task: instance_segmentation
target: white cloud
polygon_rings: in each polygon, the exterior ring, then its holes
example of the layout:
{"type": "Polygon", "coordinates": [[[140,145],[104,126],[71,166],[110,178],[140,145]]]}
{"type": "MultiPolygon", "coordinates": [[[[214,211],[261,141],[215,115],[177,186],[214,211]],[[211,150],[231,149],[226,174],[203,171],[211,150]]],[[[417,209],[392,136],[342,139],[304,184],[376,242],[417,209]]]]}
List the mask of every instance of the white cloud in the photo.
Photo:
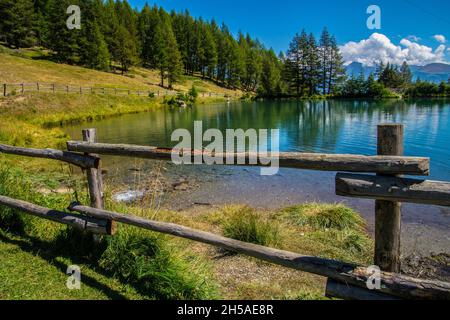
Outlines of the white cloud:
{"type": "Polygon", "coordinates": [[[414,42],[418,42],[422,39],[419,37],[414,35],[410,35],[405,38],[414,42]]]}
{"type": "Polygon", "coordinates": [[[441,45],[435,50],[429,47],[417,43],[405,38],[400,41],[400,45],[396,45],[385,35],[378,33],[373,33],[370,37],[359,42],[349,42],[340,47],[345,63],[358,62],[368,66],[372,66],[379,61],[388,62],[399,65],[405,61],[411,65],[424,65],[435,62],[445,62],[445,45],[441,45]]]}
{"type": "Polygon", "coordinates": [[[439,35],[434,35],[433,38],[440,43],[444,44],[445,42],[446,44],[446,40],[445,36],[441,35],[437,34],[439,35]]]}

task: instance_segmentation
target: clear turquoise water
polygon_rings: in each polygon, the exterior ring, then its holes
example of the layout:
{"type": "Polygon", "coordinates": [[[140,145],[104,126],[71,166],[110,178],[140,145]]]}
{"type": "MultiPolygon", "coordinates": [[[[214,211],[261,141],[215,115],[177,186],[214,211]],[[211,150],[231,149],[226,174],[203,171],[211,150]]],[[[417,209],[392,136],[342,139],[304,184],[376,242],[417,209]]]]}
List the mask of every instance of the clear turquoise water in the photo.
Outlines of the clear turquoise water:
{"type": "Polygon", "coordinates": [[[169,140],[173,130],[180,128],[193,129],[193,121],[202,120],[204,128],[234,129],[238,128],[247,129],[280,129],[280,151],[344,153],[372,155],[376,153],[376,126],[380,123],[401,123],[405,125],[405,155],[431,157],[431,179],[445,180],[450,181],[450,102],[441,100],[424,100],[409,102],[390,100],[381,102],[353,101],[326,101],[250,102],[225,104],[203,105],[185,109],[175,108],[165,108],[147,113],[129,115],[92,122],[94,123],[66,127],[66,131],[74,138],[80,138],[81,129],[87,126],[97,128],[100,142],[140,144],[166,147],[175,145],[169,140]]]}

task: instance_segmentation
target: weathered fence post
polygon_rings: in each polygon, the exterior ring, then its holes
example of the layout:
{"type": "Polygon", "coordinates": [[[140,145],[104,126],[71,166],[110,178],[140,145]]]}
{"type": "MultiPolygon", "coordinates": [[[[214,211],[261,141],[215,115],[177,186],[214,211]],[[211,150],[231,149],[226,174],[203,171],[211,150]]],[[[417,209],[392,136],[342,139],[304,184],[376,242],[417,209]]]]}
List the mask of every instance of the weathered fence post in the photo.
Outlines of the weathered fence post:
{"type": "Polygon", "coordinates": [[[6,98],[7,92],[7,84],[5,84],[7,83],[3,84],[3,96],[5,96],[6,98]]]}
{"type": "MultiPolygon", "coordinates": [[[[90,199],[90,206],[96,208],[103,208],[103,203],[101,191],[98,170],[99,172],[100,167],[98,168],[91,168],[87,170],[87,176],[88,184],[90,199]]],[[[82,131],[83,141],[91,143],[96,143],[96,129],[83,129],[82,131]]]]}
{"type": "MultiPolygon", "coordinates": [[[[103,209],[104,204],[103,195],[103,182],[100,163],[98,168],[91,168],[87,170],[87,175],[88,185],[90,200],[90,206],[99,209],[103,209]]],[[[91,128],[82,130],[83,141],[91,143],[96,143],[97,139],[96,128],[91,128]]],[[[110,221],[108,225],[108,234],[114,234],[115,232],[116,226],[114,221],[110,221]]],[[[86,155],[90,155],[87,152],[86,155]]]]}
{"type": "Polygon", "coordinates": [[[36,83],[37,86],[37,90],[39,93],[40,89],[39,82],[36,83]]]}
{"type": "MultiPolygon", "coordinates": [[[[400,247],[401,225],[401,203],[389,201],[376,200],[375,209],[375,254],[374,263],[384,271],[400,273],[400,247]]],[[[377,151],[378,155],[383,155],[402,156],[404,152],[403,138],[404,128],[402,124],[380,124],[378,127],[378,134],[377,151]]]]}
{"type": "Polygon", "coordinates": [[[52,87],[52,92],[55,93],[55,85],[53,82],[52,87]]]}
{"type": "Polygon", "coordinates": [[[24,85],[22,82],[21,87],[21,92],[23,95],[24,91],[24,85]]]}

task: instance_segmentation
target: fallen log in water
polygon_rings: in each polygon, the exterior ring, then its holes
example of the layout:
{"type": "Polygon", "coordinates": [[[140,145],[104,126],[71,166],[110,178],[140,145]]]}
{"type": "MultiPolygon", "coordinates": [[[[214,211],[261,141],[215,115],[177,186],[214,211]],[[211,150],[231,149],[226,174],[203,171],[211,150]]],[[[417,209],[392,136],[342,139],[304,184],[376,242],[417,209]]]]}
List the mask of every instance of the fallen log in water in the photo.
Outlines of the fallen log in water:
{"type": "MultiPolygon", "coordinates": [[[[381,156],[374,156],[327,154],[303,153],[279,153],[279,167],[329,171],[368,172],[391,174],[429,175],[429,158],[413,157],[381,156]]],[[[90,143],[78,141],[67,141],[67,147],[70,151],[109,155],[136,157],[161,160],[172,160],[172,152],[190,155],[193,163],[195,155],[202,155],[202,151],[195,151],[191,150],[179,151],[173,149],[121,144],[90,143]]],[[[247,153],[235,153],[231,156],[232,162],[230,165],[242,165],[238,160],[240,158],[244,165],[251,166],[251,165],[264,166],[268,163],[274,164],[269,157],[262,157],[254,153],[245,152],[247,153]],[[259,159],[255,165],[251,163],[250,159],[259,159]]],[[[227,164],[227,154],[211,153],[204,150],[203,154],[222,160],[222,164],[227,164]]]]}
{"type": "Polygon", "coordinates": [[[450,183],[446,182],[421,180],[405,178],[363,175],[338,173],[336,176],[336,194],[342,196],[364,198],[403,202],[417,203],[446,206],[450,206],[450,183]]]}
{"type": "Polygon", "coordinates": [[[57,160],[69,163],[80,167],[84,169],[89,168],[94,168],[98,167],[100,160],[98,157],[88,156],[72,152],[63,151],[51,149],[36,149],[26,148],[11,146],[0,144],[0,153],[18,155],[39,158],[43,158],[57,160]]]}
{"type": "Polygon", "coordinates": [[[68,213],[50,209],[32,204],[24,201],[18,200],[3,196],[0,196],[0,205],[1,205],[27,213],[38,217],[74,227],[80,230],[91,232],[97,234],[101,234],[105,235],[109,233],[107,231],[108,221],[101,219],[68,213]]]}
{"type": "MultiPolygon", "coordinates": [[[[330,278],[341,283],[345,283],[362,288],[367,289],[367,282],[373,274],[367,268],[336,261],[317,257],[305,256],[295,253],[243,242],[175,224],[148,220],[138,217],[88,207],[73,203],[68,209],[100,219],[112,220],[149,230],[192,240],[220,247],[235,252],[240,253],[286,267],[330,278]]],[[[381,272],[381,289],[373,292],[377,292],[403,298],[416,299],[445,299],[450,300],[450,283],[417,279],[403,275],[381,272]]]]}

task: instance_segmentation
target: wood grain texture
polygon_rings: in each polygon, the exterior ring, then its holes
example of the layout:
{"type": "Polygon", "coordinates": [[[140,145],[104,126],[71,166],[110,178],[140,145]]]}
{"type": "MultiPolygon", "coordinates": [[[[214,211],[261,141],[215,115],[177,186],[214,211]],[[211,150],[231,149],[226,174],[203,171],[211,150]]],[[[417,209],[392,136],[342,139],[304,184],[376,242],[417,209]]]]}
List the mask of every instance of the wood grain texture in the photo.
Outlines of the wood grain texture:
{"type": "Polygon", "coordinates": [[[62,161],[78,166],[84,169],[91,168],[97,168],[99,164],[100,160],[98,157],[88,156],[81,154],[72,152],[56,150],[52,149],[39,149],[25,148],[6,145],[0,143],[0,153],[16,155],[38,158],[43,158],[62,161]]]}
{"type": "Polygon", "coordinates": [[[392,201],[415,203],[445,206],[450,206],[450,182],[434,181],[392,177],[351,174],[345,173],[338,173],[336,176],[336,194],[342,196],[392,201]]]}
{"type": "Polygon", "coordinates": [[[101,219],[68,213],[47,208],[35,205],[24,201],[18,200],[3,196],[0,196],[0,205],[2,205],[29,214],[59,223],[71,226],[83,231],[88,231],[97,234],[107,234],[107,225],[108,221],[101,219]]]}
{"type": "MultiPolygon", "coordinates": [[[[375,252],[374,263],[384,271],[395,272],[400,272],[401,266],[400,258],[401,226],[401,203],[392,201],[380,200],[375,200],[375,252]]],[[[404,130],[404,126],[400,124],[380,124],[377,128],[377,154],[381,156],[403,156],[404,148],[404,140],[403,136],[404,130]]],[[[394,178],[397,175],[389,175],[394,178]]],[[[384,175],[387,173],[381,173],[384,175]]]]}
{"type": "MultiPolygon", "coordinates": [[[[397,173],[415,175],[429,175],[429,158],[413,157],[371,156],[352,155],[301,153],[279,153],[279,163],[280,167],[327,171],[368,172],[391,174],[397,173]]],[[[77,141],[68,141],[67,146],[68,150],[78,152],[84,152],[97,154],[136,157],[160,160],[171,160],[173,149],[121,144],[88,143],[77,141]]],[[[250,166],[250,158],[257,158],[253,153],[235,153],[232,158],[234,158],[233,165],[239,165],[237,161],[238,158],[245,160],[245,165],[250,166]]],[[[186,150],[187,151],[179,151],[180,154],[187,154],[191,156],[192,163],[195,155],[201,154],[201,151],[186,150]]],[[[222,159],[223,164],[226,164],[227,154],[209,153],[205,154],[222,159]]],[[[264,160],[271,160],[263,157],[258,163],[252,165],[263,166],[264,160]]]]}

